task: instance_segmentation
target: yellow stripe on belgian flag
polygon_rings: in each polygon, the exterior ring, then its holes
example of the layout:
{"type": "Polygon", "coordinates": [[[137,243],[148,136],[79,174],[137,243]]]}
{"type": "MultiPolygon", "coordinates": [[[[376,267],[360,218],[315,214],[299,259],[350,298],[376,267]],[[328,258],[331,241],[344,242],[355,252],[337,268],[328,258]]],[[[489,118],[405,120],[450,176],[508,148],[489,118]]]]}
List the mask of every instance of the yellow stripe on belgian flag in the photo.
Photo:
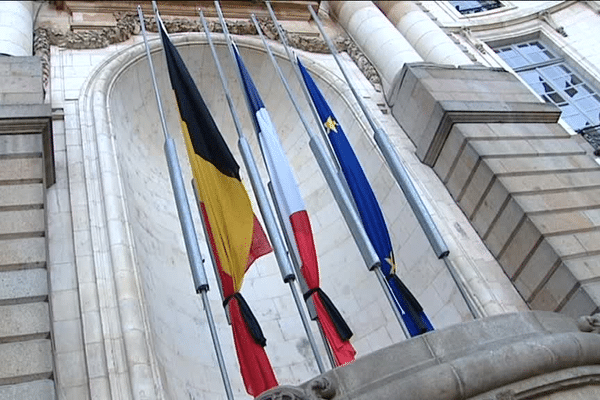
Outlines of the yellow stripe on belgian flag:
{"type": "Polygon", "coordinates": [[[239,179],[224,175],[211,163],[195,153],[186,123],[182,120],[182,126],[193,174],[200,189],[199,198],[204,204],[214,238],[214,242],[222,270],[232,278],[234,291],[238,292],[241,287],[247,264],[254,231],[254,215],[248,195],[243,185],[239,179]]]}
{"type": "MultiPolygon", "coordinates": [[[[165,51],[170,79],[177,101],[182,122],[182,128],[193,173],[198,185],[200,199],[204,205],[214,240],[214,246],[222,271],[231,277],[234,293],[240,290],[245,272],[250,261],[255,231],[255,218],[249,198],[240,178],[239,167],[217,127],[207,107],[177,50],[170,41],[166,33],[159,24],[165,51]]],[[[228,292],[227,283],[223,282],[224,292],[228,292]]],[[[266,236],[257,235],[266,240],[266,236]]],[[[233,293],[223,293],[227,296],[233,293]]]]}

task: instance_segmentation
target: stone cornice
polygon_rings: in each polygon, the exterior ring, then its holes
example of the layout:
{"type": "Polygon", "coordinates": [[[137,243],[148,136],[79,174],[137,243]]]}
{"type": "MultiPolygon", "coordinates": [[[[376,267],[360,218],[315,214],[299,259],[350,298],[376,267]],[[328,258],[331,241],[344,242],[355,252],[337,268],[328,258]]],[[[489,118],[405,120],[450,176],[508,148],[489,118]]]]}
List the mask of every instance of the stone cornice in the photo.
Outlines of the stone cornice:
{"type": "MultiPolygon", "coordinates": [[[[140,33],[140,26],[137,15],[129,13],[115,13],[116,26],[84,31],[75,32],[71,31],[63,32],[53,28],[39,27],[34,31],[34,54],[41,57],[42,61],[44,89],[47,92],[50,72],[50,45],[70,49],[96,49],[123,42],[135,35],[140,33]]],[[[351,39],[345,36],[338,36],[334,42],[339,51],[345,51],[375,88],[380,91],[381,80],[373,65],[351,39]]],[[[289,43],[293,47],[300,50],[316,53],[330,53],[324,40],[318,37],[285,32],[289,43]]],[[[204,32],[198,19],[177,18],[163,21],[169,33],[192,32],[204,32]]],[[[236,35],[257,35],[257,31],[250,19],[246,21],[226,21],[229,32],[236,35]]],[[[259,23],[264,33],[269,39],[278,40],[278,35],[274,25],[270,20],[259,19],[259,23]]],[[[144,18],[147,31],[158,32],[154,16],[144,18]]],[[[221,23],[211,21],[208,25],[211,32],[222,32],[221,23]]]]}

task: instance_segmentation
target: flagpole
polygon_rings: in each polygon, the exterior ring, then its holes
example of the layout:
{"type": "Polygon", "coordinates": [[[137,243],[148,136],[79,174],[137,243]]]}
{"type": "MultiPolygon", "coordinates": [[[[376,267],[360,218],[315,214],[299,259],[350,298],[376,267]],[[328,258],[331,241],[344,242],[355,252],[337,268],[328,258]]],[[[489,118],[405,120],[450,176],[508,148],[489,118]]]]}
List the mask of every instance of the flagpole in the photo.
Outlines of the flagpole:
{"type": "MultiPolygon", "coordinates": [[[[288,284],[290,288],[317,364],[320,373],[324,373],[326,370],[307,318],[302,308],[298,290],[293,282],[296,278],[290,263],[276,220],[270,207],[265,189],[262,184],[259,173],[248,143],[243,133],[229,90],[227,80],[222,69],[205,19],[200,9],[200,16],[203,26],[225,93],[226,97],[239,138],[239,146],[249,177],[269,234],[284,283],[288,284]]],[[[220,18],[227,41],[231,51],[233,50],[230,43],[227,30],[218,2],[214,3],[220,18]]]]}
{"type": "MultiPolygon", "coordinates": [[[[310,138],[310,147],[330,187],[362,255],[370,271],[374,271],[379,282],[397,320],[406,338],[410,337],[397,302],[390,289],[381,269],[378,257],[370,241],[346,186],[341,181],[326,153],[323,146],[306,120],[288,83],[273,55],[255,18],[253,18],[254,23],[275,68],[310,138]]],[[[286,42],[276,17],[268,0],[266,4],[291,63],[298,67],[286,42]]],[[[322,133],[325,134],[318,115],[298,69],[293,67],[310,107],[314,114],[322,133]]]]}
{"type": "MultiPolygon", "coordinates": [[[[168,131],[152,60],[141,5],[137,8],[148,61],[165,141],[164,148],[175,199],[189,261],[196,290],[201,296],[220,370],[228,400],[234,399],[230,381],[227,372],[215,324],[207,295],[209,287],[200,251],[192,217],[190,207],[188,202],[181,169],[178,159],[174,141],[168,131]]],[[[153,5],[158,24],[158,14],[154,0],[153,5]]]]}
{"type": "MultiPolygon", "coordinates": [[[[251,18],[254,24],[271,61],[277,72],[307,132],[309,133],[312,152],[320,152],[322,158],[316,157],[324,161],[318,163],[325,176],[334,177],[335,182],[327,181],[334,192],[339,192],[340,196],[335,197],[340,208],[347,210],[347,216],[344,216],[349,226],[353,225],[348,221],[352,212],[354,213],[354,223],[359,227],[363,229],[363,238],[366,238],[366,234],[357,214],[353,204],[349,204],[351,199],[346,194],[337,175],[333,170],[333,165],[327,162],[327,157],[321,143],[318,139],[299,108],[297,100],[290,88],[288,82],[275,59],[270,47],[267,42],[254,14],[252,14],[251,18]],[[345,202],[341,201],[341,196],[345,198],[345,202]],[[316,147],[311,143],[317,143],[316,147]],[[325,172],[328,169],[329,173],[325,172]]],[[[320,322],[318,322],[319,331],[325,346],[327,354],[332,366],[336,365],[332,350],[326,338],[320,322]]],[[[303,292],[307,289],[301,274],[298,274],[300,278],[301,283],[304,283],[303,292]]],[[[371,246],[370,240],[365,239],[366,247],[371,246]]],[[[373,250],[373,258],[378,259],[373,248],[373,250]]],[[[297,271],[299,270],[299,266],[297,266],[297,271]]],[[[357,228],[356,232],[360,231],[357,228]]]]}
{"type": "Polygon", "coordinates": [[[371,113],[367,108],[363,100],[356,90],[344,66],[340,61],[337,50],[326,33],[320,19],[312,7],[308,4],[308,9],[345,79],[374,133],[373,137],[404,194],[432,247],[438,259],[443,259],[452,277],[473,317],[477,318],[480,314],[459,277],[458,272],[448,258],[449,250],[438,229],[416,188],[412,178],[403,163],[390,140],[386,131],[376,122],[371,113]]]}

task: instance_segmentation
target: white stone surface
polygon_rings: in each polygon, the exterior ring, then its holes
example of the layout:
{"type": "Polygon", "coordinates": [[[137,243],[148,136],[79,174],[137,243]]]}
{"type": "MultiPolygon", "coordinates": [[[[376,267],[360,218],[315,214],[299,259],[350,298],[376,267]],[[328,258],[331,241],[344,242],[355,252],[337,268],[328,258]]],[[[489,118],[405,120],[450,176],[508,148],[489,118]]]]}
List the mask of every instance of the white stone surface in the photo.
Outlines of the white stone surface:
{"type": "MultiPolygon", "coordinates": [[[[55,329],[82,337],[81,345],[61,342],[56,357],[58,398],[197,398],[216,399],[225,398],[200,298],[194,293],[162,149],[163,139],[144,53],[137,36],[127,43],[100,50],[73,51],[53,49],[53,107],[64,107],[65,121],[57,139],[57,183],[48,193],[49,220],[63,235],[51,235],[49,264],[55,309],[68,304],[68,310],[54,316],[55,329]]],[[[355,331],[353,342],[360,356],[404,339],[373,274],[367,271],[307,144],[307,137],[280,83],[255,38],[239,39],[243,57],[273,118],[311,214],[321,266],[322,285],[355,331]]],[[[443,262],[436,259],[403,196],[379,154],[351,96],[341,79],[330,56],[310,54],[305,60],[350,139],[382,205],[390,230],[402,278],[421,302],[436,327],[444,327],[471,318],[443,262]]],[[[414,155],[414,147],[391,117],[381,114],[376,104],[384,102],[353,64],[349,65],[360,93],[371,100],[368,106],[376,111],[408,167],[450,246],[453,261],[485,315],[516,310],[523,305],[515,300],[513,288],[432,171],[420,164],[414,155]]],[[[282,282],[272,254],[258,260],[248,273],[242,291],[261,324],[268,341],[267,350],[280,383],[300,384],[318,373],[288,289],[282,282]]],[[[228,144],[241,165],[234,129],[210,53],[201,34],[173,35],[228,144]]],[[[206,263],[211,286],[209,296],[237,398],[247,398],[238,371],[231,333],[225,318],[211,266],[206,263]]],[[[170,131],[177,141],[191,205],[194,203],[179,123],[161,52],[153,55],[170,131]]],[[[221,39],[218,47],[243,124],[257,160],[261,158],[230,59],[221,39]]],[[[293,76],[288,62],[281,62],[286,76],[293,76]]],[[[292,89],[300,93],[299,84],[291,77],[292,89]]],[[[202,252],[208,258],[207,246],[201,241],[202,252]]],[[[242,178],[247,184],[247,176],[242,166],[242,178]]]]}
{"type": "Polygon", "coordinates": [[[374,3],[379,7],[417,52],[425,61],[442,64],[459,65],[466,65],[473,63],[463,52],[434,21],[433,21],[417,6],[411,1],[378,1],[374,3]]]}
{"type": "Polygon", "coordinates": [[[381,77],[385,93],[390,89],[394,79],[405,63],[424,61],[411,45],[376,6],[371,2],[336,1],[329,3],[330,9],[336,19],[375,66],[381,77]]]}
{"type": "Polygon", "coordinates": [[[33,5],[31,1],[2,1],[0,4],[0,54],[6,54],[14,56],[31,56],[33,43],[33,5]]]}

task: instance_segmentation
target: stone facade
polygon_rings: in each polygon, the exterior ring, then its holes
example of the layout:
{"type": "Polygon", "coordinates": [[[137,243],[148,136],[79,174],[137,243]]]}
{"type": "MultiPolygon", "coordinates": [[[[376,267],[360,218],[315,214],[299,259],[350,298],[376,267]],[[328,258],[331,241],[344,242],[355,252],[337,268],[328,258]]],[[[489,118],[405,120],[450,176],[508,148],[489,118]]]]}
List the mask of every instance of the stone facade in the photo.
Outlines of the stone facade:
{"type": "MultiPolygon", "coordinates": [[[[288,39],[324,93],[353,145],[387,220],[401,278],[424,307],[437,331],[406,341],[374,275],[368,271],[310,149],[307,136],[247,16],[254,11],[294,92],[303,92],[262,4],[246,1],[224,10],[228,25],[276,127],[300,185],[314,229],[323,286],[353,330],[358,359],[353,364],[319,374],[292,299],[272,255],[259,259],[247,274],[242,291],[266,333],[268,353],[281,386],[263,394],[260,399],[467,398],[481,400],[540,398],[596,399],[598,308],[599,167],[593,148],[563,122],[558,109],[545,103],[493,52],[493,46],[527,38],[549,39],[593,86],[600,81],[599,37],[591,37],[588,31],[599,19],[597,2],[505,2],[499,9],[464,17],[446,2],[314,2],[361,98],[389,138],[450,250],[448,258],[438,259],[316,27],[294,4],[275,6],[288,39]],[[570,318],[587,315],[577,324],[570,318]]],[[[36,69],[2,85],[0,100],[0,263],[0,319],[0,358],[0,399],[24,398],[93,399],[225,399],[200,298],[194,292],[162,149],[163,137],[134,3],[56,1],[35,5],[34,55],[42,59],[11,57],[12,67],[0,66],[0,77],[21,65],[36,69]],[[34,385],[17,379],[15,354],[27,354],[25,375],[34,385]],[[16,140],[4,132],[36,129],[35,135],[16,140]],[[36,315],[26,325],[14,315],[36,315]]],[[[191,5],[181,10],[165,4],[165,23],[236,158],[240,159],[232,122],[206,40],[191,5]]],[[[191,177],[154,19],[148,11],[145,20],[169,129],[176,142],[187,183],[191,177]]],[[[238,370],[231,334],[208,259],[209,297],[236,399],[248,398],[238,370]]],[[[211,31],[252,151],[258,161],[260,152],[218,21],[209,8],[211,31]]],[[[188,184],[188,201],[196,203],[188,184]]],[[[300,106],[310,116],[306,102],[300,106]]]]}

